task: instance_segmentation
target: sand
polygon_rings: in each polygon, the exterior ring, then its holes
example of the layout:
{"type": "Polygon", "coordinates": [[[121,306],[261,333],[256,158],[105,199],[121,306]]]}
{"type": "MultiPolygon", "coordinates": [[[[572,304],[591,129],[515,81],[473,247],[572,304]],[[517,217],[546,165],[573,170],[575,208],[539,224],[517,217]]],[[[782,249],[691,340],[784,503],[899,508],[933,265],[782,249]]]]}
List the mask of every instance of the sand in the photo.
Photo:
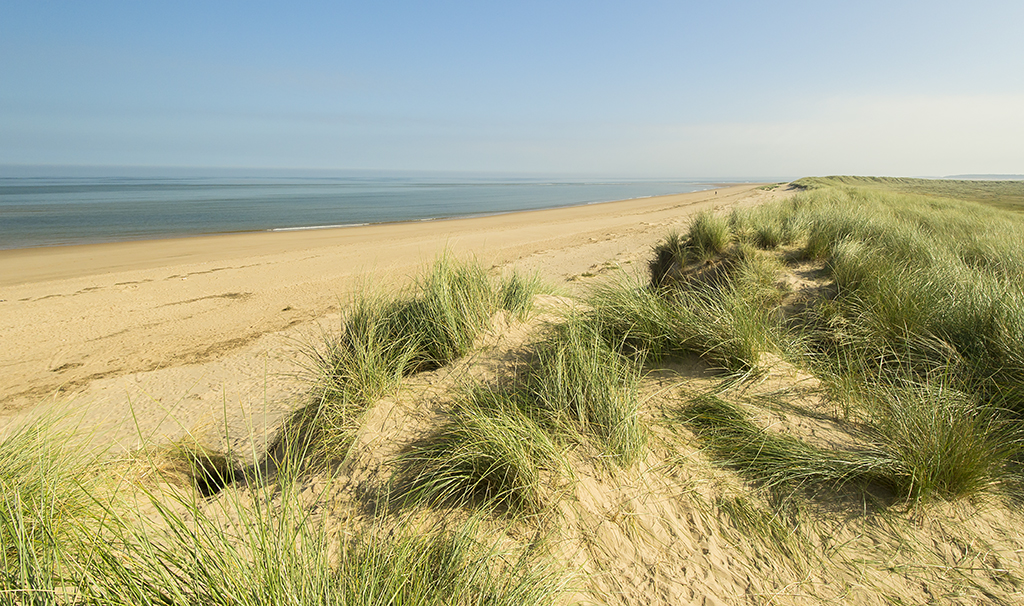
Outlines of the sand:
{"type": "MultiPolygon", "coordinates": [[[[259,459],[282,418],[304,401],[303,348],[316,345],[325,331],[336,330],[346,298],[365,285],[391,287],[405,283],[443,250],[474,256],[495,271],[534,272],[571,295],[619,272],[645,273],[652,246],[672,229],[684,230],[695,212],[708,208],[754,204],[791,193],[750,187],[475,219],[307,232],[252,234],[134,243],[0,252],[0,425],[56,410],[93,433],[87,434],[116,453],[193,434],[205,446],[259,459]]],[[[688,430],[670,421],[685,394],[709,390],[745,405],[765,431],[783,432],[822,448],[852,448],[854,436],[829,417],[817,380],[776,356],[763,355],[764,378],[724,389],[719,376],[698,358],[671,361],[645,375],[640,386],[644,419],[651,433],[645,458],[630,468],[614,471],[583,443],[567,451],[573,482],[547,486],[553,509],[526,525],[509,524],[504,538],[539,549],[570,573],[562,603],[645,605],[772,604],[1019,603],[1024,559],[1021,517],[1017,503],[939,504],[874,513],[875,504],[835,500],[809,501],[788,509],[733,471],[715,464],[688,430]]],[[[498,313],[471,354],[436,370],[414,374],[366,410],[343,466],[301,479],[298,501],[325,536],[336,537],[377,522],[368,505],[390,488],[398,453],[437,427],[458,389],[510,375],[530,345],[575,299],[548,294],[536,297],[534,314],[522,321],[498,313]]],[[[130,457],[115,471],[148,470],[118,491],[133,491],[143,516],[155,516],[153,494],[175,494],[161,506],[181,507],[193,487],[187,478],[150,475],[148,465],[130,457]]],[[[236,504],[266,497],[241,481],[198,505],[219,529],[231,523],[236,504]]],[[[818,286],[816,265],[796,265],[785,278],[795,297],[818,286]]]]}
{"type": "Polygon", "coordinates": [[[305,387],[301,350],[337,325],[340,310],[355,290],[370,285],[400,285],[446,248],[458,255],[473,255],[488,267],[538,273],[547,281],[579,292],[594,275],[635,267],[642,271],[652,246],[670,230],[684,228],[690,216],[701,209],[755,203],[777,194],[750,184],[710,191],[478,218],[293,232],[251,233],[124,243],[0,251],[0,423],[57,406],[123,449],[137,448],[147,441],[172,439],[186,432],[224,433],[225,422],[237,435],[273,423],[294,406],[305,387]]]}

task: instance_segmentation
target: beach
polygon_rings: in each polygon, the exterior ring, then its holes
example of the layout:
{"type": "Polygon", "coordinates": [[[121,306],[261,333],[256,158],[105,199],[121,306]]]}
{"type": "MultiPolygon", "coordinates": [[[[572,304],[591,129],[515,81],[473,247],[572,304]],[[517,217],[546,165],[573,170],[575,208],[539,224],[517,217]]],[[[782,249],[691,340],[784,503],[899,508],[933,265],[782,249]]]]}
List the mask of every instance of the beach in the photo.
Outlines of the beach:
{"type": "MultiPolygon", "coordinates": [[[[0,429],[7,509],[0,534],[21,553],[56,543],[64,562],[84,562],[88,603],[137,603],[140,596],[186,596],[176,601],[235,603],[238,595],[278,604],[302,595],[305,601],[385,587],[386,599],[451,578],[473,580],[423,603],[448,603],[450,596],[511,595],[504,603],[722,604],[767,596],[780,603],[924,603],[941,594],[965,603],[1020,603],[1022,556],[1018,458],[1020,400],[996,423],[981,423],[984,403],[958,385],[857,382],[876,358],[835,354],[890,351],[900,331],[870,332],[893,309],[920,318],[921,302],[945,310],[950,292],[976,293],[954,309],[979,310],[988,287],[1006,288],[1005,267],[961,265],[962,226],[1002,225],[976,241],[1009,263],[1020,263],[1021,216],[970,202],[893,193],[823,178],[485,217],[292,232],[254,233],[0,252],[0,429]],[[849,283],[836,295],[844,264],[869,270],[897,293],[849,283]],[[840,236],[815,253],[821,234],[835,227],[840,236]],[[364,304],[361,322],[348,313],[354,301],[364,304]]],[[[993,332],[988,342],[1019,353],[1020,335],[993,332]]],[[[1019,325],[1024,308],[1002,305],[1007,325],[1019,325]]],[[[1019,375],[991,374],[991,380],[1018,387],[1019,375]]],[[[75,588],[77,568],[52,585],[75,588]]],[[[922,339],[922,357],[947,352],[922,339]]],[[[950,183],[914,183],[947,191],[950,183]]]]}
{"type": "Polygon", "coordinates": [[[249,233],[147,241],[0,251],[0,421],[5,421],[57,408],[122,449],[134,449],[146,442],[172,439],[186,433],[249,434],[277,421],[294,407],[305,386],[302,349],[315,345],[325,331],[337,330],[341,310],[356,290],[400,287],[443,251],[477,258],[486,268],[535,273],[555,287],[581,293],[595,277],[613,271],[645,271],[651,247],[671,230],[683,229],[692,215],[703,209],[755,204],[778,194],[749,184],[702,192],[474,218],[274,233],[249,233]]]}

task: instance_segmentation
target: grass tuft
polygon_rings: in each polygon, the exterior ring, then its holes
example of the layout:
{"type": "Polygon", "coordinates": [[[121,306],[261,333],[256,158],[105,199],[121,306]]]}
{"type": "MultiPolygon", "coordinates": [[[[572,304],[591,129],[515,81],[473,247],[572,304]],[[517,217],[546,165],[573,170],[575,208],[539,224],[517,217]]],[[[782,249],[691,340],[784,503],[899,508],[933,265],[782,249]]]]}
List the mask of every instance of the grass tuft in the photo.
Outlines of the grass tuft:
{"type": "Polygon", "coordinates": [[[541,287],[539,280],[512,274],[497,287],[478,263],[460,261],[446,254],[438,258],[424,275],[416,280],[414,288],[393,298],[366,292],[356,296],[343,319],[339,335],[326,338],[324,346],[310,349],[309,355],[318,378],[318,386],[311,404],[295,415],[285,438],[300,442],[303,452],[313,443],[327,460],[344,458],[358,428],[361,416],[373,402],[396,389],[405,375],[440,367],[470,352],[477,337],[489,324],[494,313],[500,308],[523,320],[530,312],[534,295],[541,287]]]}
{"type": "Polygon", "coordinates": [[[526,277],[516,271],[502,280],[498,294],[499,306],[510,313],[517,319],[521,321],[526,319],[533,310],[533,301],[535,296],[543,291],[544,287],[540,279],[536,274],[526,277]]]}
{"type": "Polygon", "coordinates": [[[723,253],[731,242],[731,232],[728,218],[710,211],[702,211],[696,215],[690,227],[687,238],[687,247],[694,252],[695,256],[701,260],[707,260],[723,253]]]}
{"type": "Polygon", "coordinates": [[[398,461],[397,481],[399,498],[432,505],[485,503],[513,512],[538,513],[545,505],[543,478],[545,474],[557,474],[564,466],[559,452],[546,430],[526,412],[530,408],[520,391],[476,387],[458,401],[449,414],[448,420],[440,429],[414,444],[398,461]]]}
{"type": "Polygon", "coordinates": [[[71,434],[56,429],[57,418],[43,418],[31,424],[5,428],[5,434],[0,440],[0,602],[19,604],[53,604],[60,588],[75,576],[68,547],[76,542],[80,527],[90,518],[92,499],[89,492],[97,483],[92,467],[97,463],[91,456],[83,456],[82,447],[70,445],[71,434]]]}
{"type": "Polygon", "coordinates": [[[648,264],[652,287],[661,287],[674,270],[679,271],[687,258],[686,241],[678,232],[672,231],[653,249],[654,257],[648,264]]]}
{"type": "Polygon", "coordinates": [[[896,483],[901,495],[912,501],[950,500],[978,495],[1009,480],[1010,464],[1020,456],[1022,436],[1019,427],[1008,421],[1001,411],[993,410],[969,394],[941,380],[934,380],[929,383],[875,387],[869,397],[873,405],[872,431],[879,445],[896,464],[896,483]]]}
{"type": "Polygon", "coordinates": [[[598,327],[607,343],[625,353],[635,355],[647,355],[656,360],[668,356],[700,355],[714,365],[733,373],[748,374],[756,371],[761,352],[777,350],[780,346],[779,319],[765,303],[779,298],[750,288],[762,282],[752,278],[738,285],[732,283],[723,285],[695,283],[683,288],[667,287],[655,290],[626,280],[596,289],[591,298],[591,322],[598,327]]]}
{"type": "Polygon", "coordinates": [[[637,389],[640,378],[637,365],[609,346],[602,337],[600,328],[591,316],[575,316],[555,328],[553,335],[538,347],[535,360],[525,381],[530,403],[540,408],[553,423],[573,433],[592,436],[601,451],[621,465],[628,466],[640,458],[646,445],[647,435],[640,419],[637,389]]]}

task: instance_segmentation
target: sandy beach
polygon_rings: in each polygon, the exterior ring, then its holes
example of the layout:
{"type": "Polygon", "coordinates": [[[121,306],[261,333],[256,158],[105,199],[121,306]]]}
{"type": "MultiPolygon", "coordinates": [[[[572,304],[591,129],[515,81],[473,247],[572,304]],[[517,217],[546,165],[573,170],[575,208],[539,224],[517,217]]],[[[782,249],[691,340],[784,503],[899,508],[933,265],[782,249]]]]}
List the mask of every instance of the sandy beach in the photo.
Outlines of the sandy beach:
{"type": "Polygon", "coordinates": [[[598,274],[645,266],[651,246],[672,229],[684,227],[692,213],[707,208],[757,203],[776,194],[750,184],[703,192],[478,218],[292,232],[238,234],[138,242],[0,251],[0,422],[39,412],[56,405],[122,448],[134,448],[149,440],[169,439],[187,432],[223,432],[225,421],[240,434],[275,421],[292,407],[304,388],[301,349],[337,325],[340,310],[355,289],[404,283],[445,248],[458,255],[474,255],[485,267],[535,272],[551,284],[579,292],[598,274]]]}

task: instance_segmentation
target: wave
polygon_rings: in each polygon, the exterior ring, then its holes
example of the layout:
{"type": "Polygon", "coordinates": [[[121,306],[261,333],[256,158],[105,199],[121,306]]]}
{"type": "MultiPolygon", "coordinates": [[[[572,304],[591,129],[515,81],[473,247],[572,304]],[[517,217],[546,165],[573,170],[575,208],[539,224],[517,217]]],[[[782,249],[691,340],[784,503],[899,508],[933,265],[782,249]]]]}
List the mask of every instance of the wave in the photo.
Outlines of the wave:
{"type": "Polygon", "coordinates": [[[269,229],[266,231],[273,232],[301,231],[308,230],[331,229],[337,228],[356,227],[369,225],[369,223],[352,223],[348,224],[323,225],[290,227],[282,227],[269,229]]]}

